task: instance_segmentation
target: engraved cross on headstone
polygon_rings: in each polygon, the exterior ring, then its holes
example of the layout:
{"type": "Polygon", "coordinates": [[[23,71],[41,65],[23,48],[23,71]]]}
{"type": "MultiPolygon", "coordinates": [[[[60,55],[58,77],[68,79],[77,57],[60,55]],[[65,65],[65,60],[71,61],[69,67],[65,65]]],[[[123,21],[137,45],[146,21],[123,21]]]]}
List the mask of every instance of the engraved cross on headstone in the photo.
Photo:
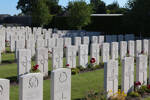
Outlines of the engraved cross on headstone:
{"type": "Polygon", "coordinates": [[[86,64],[86,60],[87,54],[86,49],[83,49],[83,52],[82,57],[84,62],[84,66],[86,64]]]}
{"type": "Polygon", "coordinates": [[[46,55],[42,55],[42,59],[40,61],[41,65],[42,63],[43,68],[43,72],[45,72],[44,67],[45,63],[49,61],[48,60],[45,56],[46,55]]]}
{"type": "Polygon", "coordinates": [[[27,68],[28,63],[32,62],[27,58],[29,57],[25,56],[24,57],[24,58],[22,62],[21,62],[25,69],[25,72],[28,72],[28,66],[27,68]]]}
{"type": "Polygon", "coordinates": [[[70,60],[71,60],[71,64],[72,66],[70,67],[73,67],[74,63],[74,57],[76,57],[76,54],[75,56],[74,51],[71,51],[70,60]]]}
{"type": "MultiPolygon", "coordinates": [[[[58,67],[61,67],[61,63],[60,65],[61,60],[63,60],[63,56],[62,58],[61,53],[56,54],[58,55],[56,58],[56,62],[58,65],[58,67]]],[[[56,65],[55,66],[56,68],[56,65]]]]}
{"type": "Polygon", "coordinates": [[[118,79],[118,75],[116,75],[115,70],[117,70],[113,67],[115,67],[115,64],[112,64],[111,76],[109,77],[108,78],[109,81],[113,81],[113,89],[114,91],[114,87],[115,81],[113,80],[118,79]]]}
{"type": "Polygon", "coordinates": [[[134,74],[134,70],[133,72],[130,65],[129,64],[127,72],[125,74],[129,79],[129,86],[130,88],[132,84],[130,84],[131,82],[131,78],[134,74]]]}
{"type": "Polygon", "coordinates": [[[147,70],[146,66],[145,68],[145,63],[144,61],[141,65],[143,66],[140,66],[140,71],[143,75],[143,81],[145,76],[144,74],[147,70]]]}

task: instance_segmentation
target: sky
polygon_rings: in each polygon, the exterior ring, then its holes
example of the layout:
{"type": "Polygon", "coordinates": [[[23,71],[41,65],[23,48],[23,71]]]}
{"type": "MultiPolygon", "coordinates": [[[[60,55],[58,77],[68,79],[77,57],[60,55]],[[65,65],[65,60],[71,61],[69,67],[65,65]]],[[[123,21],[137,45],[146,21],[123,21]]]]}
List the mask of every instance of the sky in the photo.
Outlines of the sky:
{"type": "MultiPolygon", "coordinates": [[[[18,0],[0,0],[1,1],[0,4],[0,14],[8,14],[12,15],[20,13],[21,11],[16,9],[16,7],[18,0]]],[[[67,6],[67,5],[69,1],[74,1],[72,0],[59,0],[59,5],[66,6],[67,6]]],[[[128,1],[126,0],[117,0],[120,6],[124,6],[124,4],[128,1]]],[[[107,5],[113,2],[113,1],[117,1],[115,0],[101,0],[104,1],[107,5]]],[[[91,1],[89,0],[84,0],[88,3],[91,1]]]]}

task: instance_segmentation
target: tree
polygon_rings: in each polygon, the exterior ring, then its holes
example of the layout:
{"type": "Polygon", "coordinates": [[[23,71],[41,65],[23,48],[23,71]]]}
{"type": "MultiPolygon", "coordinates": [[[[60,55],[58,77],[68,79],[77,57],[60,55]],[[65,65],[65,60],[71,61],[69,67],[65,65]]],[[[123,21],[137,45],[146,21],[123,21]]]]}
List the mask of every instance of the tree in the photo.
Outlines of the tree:
{"type": "Polygon", "coordinates": [[[47,2],[46,3],[49,9],[50,13],[54,15],[58,15],[62,13],[63,12],[62,7],[58,5],[58,1],[56,2],[53,0],[47,0],[47,2]]]}
{"type": "Polygon", "coordinates": [[[92,7],[93,5],[93,10],[95,14],[105,14],[106,12],[106,6],[105,2],[104,2],[100,0],[94,0],[94,2],[91,2],[92,7]]]}
{"type": "Polygon", "coordinates": [[[32,9],[33,5],[36,0],[19,0],[16,8],[21,10],[23,14],[27,15],[31,15],[32,13],[32,9]]]}
{"type": "Polygon", "coordinates": [[[46,0],[38,0],[38,2],[37,0],[33,6],[32,11],[32,22],[35,27],[35,25],[38,26],[42,26],[42,28],[45,24],[46,25],[51,21],[52,17],[49,13],[49,10],[46,4],[46,0]]]}
{"type": "Polygon", "coordinates": [[[125,8],[120,7],[118,3],[119,2],[114,1],[116,2],[112,2],[114,3],[108,5],[107,7],[107,11],[105,11],[109,14],[123,14],[127,12],[127,9],[125,8]]]}
{"type": "Polygon", "coordinates": [[[77,1],[69,2],[68,9],[68,17],[69,15],[68,21],[69,25],[78,29],[80,29],[85,26],[89,24],[91,21],[92,7],[90,5],[86,4],[86,2],[82,0],[77,1]]]}
{"type": "Polygon", "coordinates": [[[129,24],[128,25],[136,30],[140,31],[141,32],[149,32],[150,30],[149,28],[150,24],[150,0],[144,0],[146,1],[140,0],[129,0],[128,4],[127,8],[128,6],[129,11],[126,16],[126,21],[128,22],[125,22],[129,24]]]}

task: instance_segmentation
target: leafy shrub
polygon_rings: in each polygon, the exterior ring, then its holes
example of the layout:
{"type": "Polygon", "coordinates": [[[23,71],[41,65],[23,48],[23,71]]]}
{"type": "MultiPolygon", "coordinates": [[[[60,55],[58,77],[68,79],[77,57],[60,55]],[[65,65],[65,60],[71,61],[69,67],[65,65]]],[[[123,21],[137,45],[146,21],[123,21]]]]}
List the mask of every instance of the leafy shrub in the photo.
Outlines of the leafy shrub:
{"type": "Polygon", "coordinates": [[[77,66],[77,69],[81,70],[79,71],[84,71],[86,69],[82,66],[77,66]]]}
{"type": "Polygon", "coordinates": [[[133,97],[140,97],[140,94],[137,92],[132,92],[128,94],[128,96],[133,97]]]}
{"type": "Polygon", "coordinates": [[[93,90],[88,91],[87,95],[86,96],[86,100],[107,100],[107,94],[102,88],[101,91],[97,92],[93,90]]]}
{"type": "Polygon", "coordinates": [[[79,73],[79,69],[77,68],[72,68],[71,71],[72,74],[74,75],[78,73],[79,73]]]}

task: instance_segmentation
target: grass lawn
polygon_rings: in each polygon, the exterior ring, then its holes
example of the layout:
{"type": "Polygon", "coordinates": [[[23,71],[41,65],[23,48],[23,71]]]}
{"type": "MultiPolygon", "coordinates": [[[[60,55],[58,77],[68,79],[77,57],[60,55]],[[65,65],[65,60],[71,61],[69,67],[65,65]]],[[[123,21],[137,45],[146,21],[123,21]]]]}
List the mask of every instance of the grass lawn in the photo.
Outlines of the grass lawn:
{"type": "MultiPolygon", "coordinates": [[[[72,84],[71,92],[72,90],[71,96],[72,100],[78,100],[80,98],[84,98],[85,94],[86,96],[87,91],[92,90],[98,91],[103,88],[104,80],[104,70],[102,69],[94,71],[83,73],[82,74],[72,75],[72,84]]],[[[17,76],[17,65],[14,58],[15,57],[13,53],[5,53],[7,54],[2,54],[2,58],[3,62],[0,66],[0,78],[6,78],[12,80],[16,80],[17,76]]],[[[18,85],[14,85],[16,84],[12,85],[11,84],[10,91],[10,100],[19,100],[19,92],[18,85]]],[[[50,100],[50,80],[48,79],[49,80],[44,80],[44,91],[43,95],[44,99],[42,100],[50,100]]],[[[121,82],[121,67],[119,67],[119,85],[121,82]]],[[[49,72],[51,69],[51,64],[52,66],[51,60],[49,60],[49,72]]],[[[150,98],[148,98],[144,100],[150,100],[150,98]]],[[[65,64],[65,57],[64,59],[64,66],[65,64]]],[[[32,65],[36,63],[34,62],[32,62],[32,65]]]]}

